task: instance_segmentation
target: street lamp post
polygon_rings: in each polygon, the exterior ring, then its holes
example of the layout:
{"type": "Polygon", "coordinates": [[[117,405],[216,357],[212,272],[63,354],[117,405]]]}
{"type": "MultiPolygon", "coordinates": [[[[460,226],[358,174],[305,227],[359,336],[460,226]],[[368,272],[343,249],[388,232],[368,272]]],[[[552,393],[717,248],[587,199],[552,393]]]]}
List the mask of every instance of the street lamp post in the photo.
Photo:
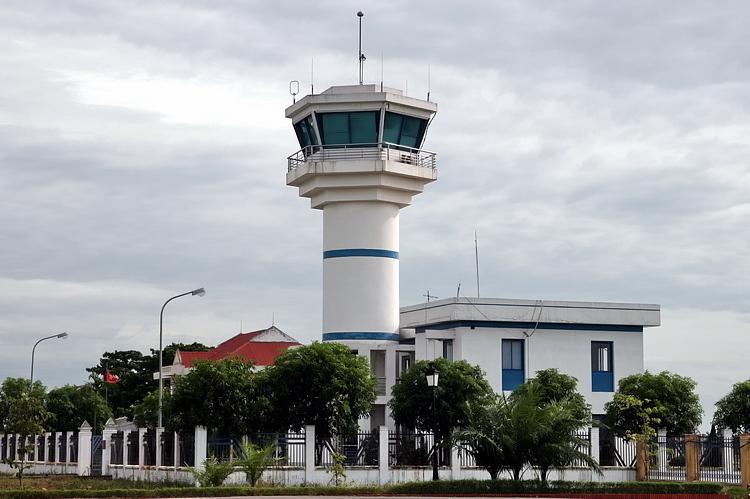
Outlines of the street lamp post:
{"type": "Polygon", "coordinates": [[[41,342],[45,340],[54,338],[67,339],[68,335],[67,331],[62,333],[45,337],[37,341],[34,345],[32,349],[31,362],[31,370],[30,374],[31,388],[33,389],[34,364],[34,359],[36,346],[41,342]]]}
{"type": "Polygon", "coordinates": [[[204,288],[199,288],[192,291],[176,295],[168,299],[161,308],[160,317],[159,346],[159,371],[158,402],[158,422],[157,427],[162,428],[163,389],[162,356],[163,317],[164,310],[167,304],[173,300],[187,295],[198,296],[204,296],[206,292],[204,288]]]}
{"type": "Polygon", "coordinates": [[[425,373],[428,385],[432,391],[432,425],[434,445],[433,448],[432,464],[433,472],[432,480],[435,481],[439,480],[438,471],[438,440],[437,429],[436,406],[436,392],[438,384],[439,372],[431,362],[425,373]]]}

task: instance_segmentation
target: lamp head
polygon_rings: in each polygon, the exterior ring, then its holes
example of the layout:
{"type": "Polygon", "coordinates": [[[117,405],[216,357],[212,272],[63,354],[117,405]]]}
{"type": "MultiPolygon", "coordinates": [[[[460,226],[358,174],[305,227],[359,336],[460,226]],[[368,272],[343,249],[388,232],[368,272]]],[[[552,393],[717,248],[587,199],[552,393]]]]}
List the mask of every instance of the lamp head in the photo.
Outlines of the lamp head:
{"type": "Polygon", "coordinates": [[[66,332],[64,332],[57,335],[56,336],[57,338],[66,339],[68,337],[68,333],[66,332]]]}
{"type": "Polygon", "coordinates": [[[192,291],[191,293],[193,296],[197,296],[196,295],[201,297],[205,295],[206,293],[205,289],[203,288],[199,288],[197,289],[192,291]]]}
{"type": "Polygon", "coordinates": [[[435,368],[433,364],[430,364],[428,368],[425,370],[425,374],[428,386],[433,388],[438,386],[439,371],[435,368]]]}

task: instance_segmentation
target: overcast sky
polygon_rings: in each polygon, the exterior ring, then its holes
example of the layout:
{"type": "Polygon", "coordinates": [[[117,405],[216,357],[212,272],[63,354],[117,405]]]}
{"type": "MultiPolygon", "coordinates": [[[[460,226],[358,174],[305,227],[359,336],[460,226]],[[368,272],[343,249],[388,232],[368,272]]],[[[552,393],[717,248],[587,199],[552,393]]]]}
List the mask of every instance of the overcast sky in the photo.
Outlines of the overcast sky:
{"type": "Polygon", "coordinates": [[[31,349],[38,338],[67,331],[70,338],[49,340],[36,347],[35,376],[49,387],[83,383],[104,351],[158,348],[159,309],[168,297],[203,286],[208,293],[202,298],[188,296],[171,302],[165,312],[164,341],[218,343],[238,333],[275,325],[305,344],[321,338],[322,214],[285,184],[286,158],[300,148],[283,110],[292,103],[288,82],[298,79],[302,94],[357,82],[358,10],[364,11],[365,83],[378,82],[439,103],[424,147],[437,153],[439,177],[401,213],[401,304],[424,302],[426,293],[442,298],[477,295],[473,235],[478,234],[481,293],[484,297],[656,303],[662,306],[662,327],[645,330],[646,367],[653,372],[667,370],[695,378],[708,421],[716,402],[736,382],[750,378],[750,254],[748,240],[750,208],[750,35],[748,2],[652,1],[327,1],[6,0],[0,10],[0,378],[29,376],[31,349]]]}

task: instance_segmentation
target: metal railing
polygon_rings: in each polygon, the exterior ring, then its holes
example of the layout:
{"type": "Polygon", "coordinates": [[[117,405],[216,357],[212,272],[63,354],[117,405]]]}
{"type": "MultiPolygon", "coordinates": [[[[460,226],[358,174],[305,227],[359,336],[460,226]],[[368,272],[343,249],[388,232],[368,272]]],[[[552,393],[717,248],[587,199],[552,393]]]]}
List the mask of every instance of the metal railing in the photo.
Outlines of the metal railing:
{"type": "Polygon", "coordinates": [[[329,145],[313,145],[305,147],[288,158],[288,172],[295,170],[308,162],[317,161],[388,160],[413,165],[420,167],[436,169],[436,153],[385,142],[380,143],[343,144],[329,145]]]}
{"type": "Polygon", "coordinates": [[[336,464],[334,454],[338,453],[344,456],[343,466],[376,466],[378,462],[379,437],[376,429],[371,432],[360,432],[355,435],[348,437],[341,437],[328,442],[316,442],[316,465],[329,467],[336,464]]]}

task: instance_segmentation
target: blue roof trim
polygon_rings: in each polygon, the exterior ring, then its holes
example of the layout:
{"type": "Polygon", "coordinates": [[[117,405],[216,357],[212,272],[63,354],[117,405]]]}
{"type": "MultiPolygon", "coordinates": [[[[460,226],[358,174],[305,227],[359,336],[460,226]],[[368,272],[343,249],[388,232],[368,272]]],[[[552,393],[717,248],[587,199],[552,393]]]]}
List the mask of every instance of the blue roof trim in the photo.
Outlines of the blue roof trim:
{"type": "Polygon", "coordinates": [[[323,252],[323,259],[349,257],[371,257],[388,258],[399,259],[399,252],[397,251],[374,249],[363,249],[349,249],[329,250],[323,252]]]}
{"type": "Polygon", "coordinates": [[[452,321],[431,325],[414,328],[416,333],[423,333],[427,330],[440,330],[467,327],[475,327],[499,329],[520,329],[555,330],[594,331],[623,332],[643,332],[643,326],[617,325],[585,324],[557,323],[541,323],[537,324],[533,322],[513,322],[491,321],[452,321]]]}
{"type": "Polygon", "coordinates": [[[517,303],[491,303],[479,301],[473,302],[456,302],[450,303],[426,304],[420,308],[415,308],[406,312],[402,311],[401,313],[408,313],[444,307],[448,305],[459,306],[469,306],[473,308],[480,306],[532,308],[537,309],[541,307],[549,309],[579,309],[602,310],[639,311],[647,311],[660,312],[660,308],[651,308],[620,306],[605,307],[594,305],[590,306],[580,305],[558,305],[544,302],[543,305],[541,299],[538,303],[529,303],[525,304],[517,303]]]}
{"type": "Polygon", "coordinates": [[[330,332],[328,333],[323,333],[322,337],[323,341],[361,340],[398,341],[400,336],[396,333],[370,332],[330,332]]]}

